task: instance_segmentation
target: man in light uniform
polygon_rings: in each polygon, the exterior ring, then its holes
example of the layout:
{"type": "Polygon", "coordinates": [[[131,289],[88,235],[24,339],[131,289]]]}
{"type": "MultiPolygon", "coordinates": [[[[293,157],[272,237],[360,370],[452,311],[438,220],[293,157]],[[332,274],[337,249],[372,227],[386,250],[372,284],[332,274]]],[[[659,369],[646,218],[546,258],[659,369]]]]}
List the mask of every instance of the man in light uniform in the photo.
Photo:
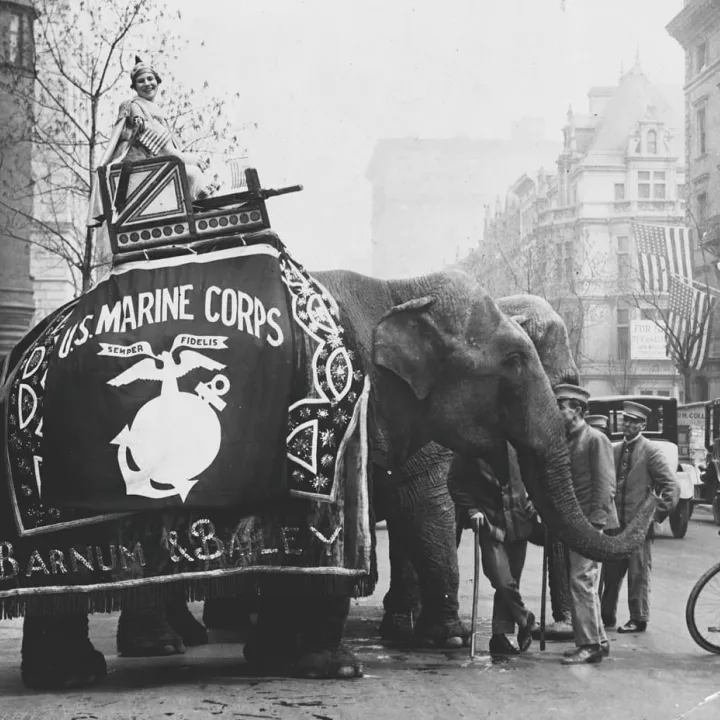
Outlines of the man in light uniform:
{"type": "MultiPolygon", "coordinates": [[[[649,494],[654,493],[660,498],[660,504],[655,513],[655,522],[662,522],[677,504],[679,497],[679,488],[674,470],[668,462],[660,447],[643,436],[642,432],[652,411],[644,405],[626,400],[623,406],[623,442],[616,445],[614,451],[617,485],[615,500],[620,528],[624,528],[632,519],[649,494]]],[[[605,627],[615,626],[619,592],[626,572],[628,576],[628,600],[630,620],[617,631],[622,633],[645,632],[649,618],[650,576],[651,568],[651,534],[640,548],[627,559],[605,563],[603,570],[603,589],[601,601],[602,616],[605,627]]]]}

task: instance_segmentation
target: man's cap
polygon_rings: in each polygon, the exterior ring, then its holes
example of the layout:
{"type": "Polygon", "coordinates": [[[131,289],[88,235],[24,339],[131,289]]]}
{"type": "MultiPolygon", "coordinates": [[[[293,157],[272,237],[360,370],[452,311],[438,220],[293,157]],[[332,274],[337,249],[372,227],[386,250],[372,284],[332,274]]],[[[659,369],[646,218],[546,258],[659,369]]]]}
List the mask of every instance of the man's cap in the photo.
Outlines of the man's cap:
{"type": "Polygon", "coordinates": [[[606,429],[608,425],[608,416],[602,415],[594,414],[596,415],[589,415],[585,416],[585,420],[587,424],[593,427],[600,429],[606,429]]]}
{"type": "Polygon", "coordinates": [[[651,409],[644,405],[633,401],[623,401],[623,415],[638,421],[646,422],[652,411],[651,409]]]}
{"type": "Polygon", "coordinates": [[[590,396],[590,393],[582,387],[570,384],[559,384],[553,389],[557,400],[564,400],[568,399],[577,400],[587,404],[590,396]]]}

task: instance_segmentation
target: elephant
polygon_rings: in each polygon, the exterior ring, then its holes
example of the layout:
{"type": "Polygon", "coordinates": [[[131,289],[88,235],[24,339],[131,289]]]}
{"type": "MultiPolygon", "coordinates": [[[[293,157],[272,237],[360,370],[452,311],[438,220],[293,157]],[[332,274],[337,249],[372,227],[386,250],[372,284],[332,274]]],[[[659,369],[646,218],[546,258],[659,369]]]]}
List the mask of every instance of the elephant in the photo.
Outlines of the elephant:
{"type": "MultiPolygon", "coordinates": [[[[651,497],[622,535],[610,537],[598,532],[585,518],[572,491],[568,451],[552,387],[534,344],[518,322],[505,314],[475,279],[457,269],[409,279],[385,281],[346,271],[331,271],[314,274],[340,306],[340,321],[362,356],[371,387],[368,415],[373,463],[390,472],[403,468],[411,471],[413,457],[432,443],[467,456],[478,456],[494,444],[507,439],[515,447],[522,466],[535,469],[527,474],[528,490],[547,525],[570,546],[590,558],[606,560],[627,556],[642,540],[656,504],[651,497]]],[[[262,673],[289,674],[315,678],[345,678],[361,676],[362,668],[354,653],[341,642],[351,596],[344,588],[336,595],[298,597],[282,578],[260,588],[262,599],[254,632],[245,647],[246,660],[262,673]]],[[[45,617],[26,614],[23,647],[23,679],[31,687],[64,687],[97,681],[104,673],[104,661],[87,638],[87,621],[81,617],[45,617]]],[[[436,584],[427,581],[422,588],[426,628],[443,628],[456,621],[457,611],[447,600],[452,591],[452,568],[436,584]]],[[[443,517],[453,527],[452,505],[442,505],[443,517]]],[[[427,526],[428,519],[420,511],[419,530],[427,526]]]]}
{"type": "MultiPolygon", "coordinates": [[[[389,590],[384,599],[385,611],[379,633],[386,640],[434,645],[441,644],[451,647],[462,644],[464,633],[452,634],[453,627],[461,629],[456,617],[446,618],[445,633],[428,637],[423,628],[423,587],[429,583],[437,585],[437,578],[424,578],[428,565],[453,576],[446,589],[452,599],[445,603],[457,609],[457,560],[455,556],[456,538],[449,522],[441,522],[439,509],[449,503],[446,480],[453,453],[438,446],[426,446],[413,457],[412,462],[393,475],[381,475],[389,489],[383,498],[390,542],[391,581],[389,590]],[[430,542],[413,537],[407,522],[407,495],[417,497],[431,535],[430,542]],[[440,556],[434,565],[426,557],[440,556]]],[[[578,370],[572,355],[564,322],[547,301],[535,295],[515,295],[497,299],[496,304],[503,313],[520,324],[533,342],[551,386],[566,382],[575,384],[579,382],[578,370]]],[[[493,456],[489,445],[484,454],[488,457],[493,456]]]]}

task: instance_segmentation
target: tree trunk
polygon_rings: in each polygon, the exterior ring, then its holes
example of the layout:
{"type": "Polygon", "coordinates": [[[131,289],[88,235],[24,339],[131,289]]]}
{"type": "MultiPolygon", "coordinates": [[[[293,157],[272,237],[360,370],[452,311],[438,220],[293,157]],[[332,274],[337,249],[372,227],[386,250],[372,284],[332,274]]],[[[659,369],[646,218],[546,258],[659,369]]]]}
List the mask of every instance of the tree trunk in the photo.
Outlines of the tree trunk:
{"type": "Polygon", "coordinates": [[[81,279],[82,283],[81,290],[83,294],[91,288],[92,284],[94,233],[92,227],[87,227],[85,231],[85,239],[83,261],[81,271],[81,279]]]}
{"type": "Polygon", "coordinates": [[[689,403],[694,402],[693,392],[692,373],[691,368],[683,367],[681,371],[683,378],[684,385],[685,403],[689,403]]]}

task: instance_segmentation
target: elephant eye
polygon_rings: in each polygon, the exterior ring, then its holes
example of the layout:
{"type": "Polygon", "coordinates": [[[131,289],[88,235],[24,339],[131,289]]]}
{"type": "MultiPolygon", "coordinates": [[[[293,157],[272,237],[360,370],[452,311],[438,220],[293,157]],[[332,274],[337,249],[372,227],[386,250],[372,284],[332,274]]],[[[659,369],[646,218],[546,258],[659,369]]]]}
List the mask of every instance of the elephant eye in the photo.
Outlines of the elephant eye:
{"type": "Polygon", "coordinates": [[[525,359],[524,355],[520,352],[515,352],[510,354],[503,359],[503,365],[511,370],[518,371],[523,367],[525,359]]]}

